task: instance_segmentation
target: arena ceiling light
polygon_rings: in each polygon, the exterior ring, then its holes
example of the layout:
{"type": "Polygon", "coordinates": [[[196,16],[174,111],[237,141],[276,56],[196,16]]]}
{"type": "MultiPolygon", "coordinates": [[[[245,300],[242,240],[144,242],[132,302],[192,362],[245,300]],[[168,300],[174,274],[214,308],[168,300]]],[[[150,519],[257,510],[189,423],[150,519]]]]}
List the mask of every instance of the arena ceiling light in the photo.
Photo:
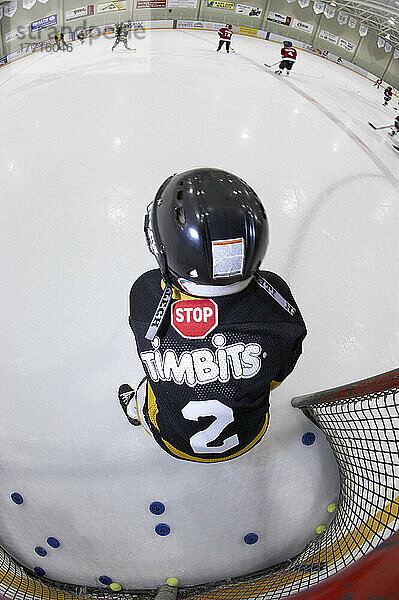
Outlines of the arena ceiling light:
{"type": "Polygon", "coordinates": [[[399,12],[399,0],[334,0],[338,10],[341,10],[365,24],[379,36],[384,36],[389,33],[391,42],[394,46],[399,47],[399,28],[398,24],[399,12]]]}

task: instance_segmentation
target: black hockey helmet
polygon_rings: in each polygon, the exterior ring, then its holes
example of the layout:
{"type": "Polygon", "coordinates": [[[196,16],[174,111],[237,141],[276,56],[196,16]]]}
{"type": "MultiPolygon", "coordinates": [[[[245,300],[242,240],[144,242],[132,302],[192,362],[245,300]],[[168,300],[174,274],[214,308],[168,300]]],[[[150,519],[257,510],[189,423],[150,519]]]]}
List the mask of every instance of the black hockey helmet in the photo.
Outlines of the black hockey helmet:
{"type": "Polygon", "coordinates": [[[287,41],[283,41],[284,48],[285,47],[292,47],[292,45],[293,45],[291,41],[285,40],[287,41]]]}
{"type": "Polygon", "coordinates": [[[164,279],[191,295],[208,297],[232,294],[242,290],[248,285],[264,257],[268,244],[268,221],[263,205],[253,189],[237,176],[222,170],[211,168],[198,168],[173,175],[164,182],[158,191],[154,201],[149,206],[145,221],[145,232],[149,248],[156,258],[164,279]]]}

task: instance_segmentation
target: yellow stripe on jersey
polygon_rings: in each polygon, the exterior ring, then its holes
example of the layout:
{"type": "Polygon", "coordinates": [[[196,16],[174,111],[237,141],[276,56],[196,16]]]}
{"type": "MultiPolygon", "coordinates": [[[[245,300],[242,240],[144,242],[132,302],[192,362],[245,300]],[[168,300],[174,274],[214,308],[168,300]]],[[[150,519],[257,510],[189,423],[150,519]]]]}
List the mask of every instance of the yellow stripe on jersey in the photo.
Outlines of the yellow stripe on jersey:
{"type": "MultiPolygon", "coordinates": [[[[269,414],[267,412],[264,425],[258,435],[246,447],[232,455],[225,457],[208,459],[192,456],[180,451],[161,437],[162,441],[171,453],[172,454],[179,458],[191,461],[208,463],[219,462],[233,459],[247,452],[258,443],[265,433],[267,429],[269,420],[269,414]]],[[[149,383],[147,384],[147,393],[148,411],[149,417],[152,423],[157,430],[160,431],[157,422],[156,417],[159,411],[154,393],[149,383]]]]}
{"type": "Polygon", "coordinates": [[[273,380],[270,385],[270,391],[274,390],[276,388],[280,385],[281,385],[282,382],[275,381],[273,380]]]}
{"type": "Polygon", "coordinates": [[[154,427],[159,431],[159,427],[157,423],[157,415],[159,411],[156,400],[155,396],[149,382],[147,382],[147,400],[148,412],[149,418],[154,427]]]}

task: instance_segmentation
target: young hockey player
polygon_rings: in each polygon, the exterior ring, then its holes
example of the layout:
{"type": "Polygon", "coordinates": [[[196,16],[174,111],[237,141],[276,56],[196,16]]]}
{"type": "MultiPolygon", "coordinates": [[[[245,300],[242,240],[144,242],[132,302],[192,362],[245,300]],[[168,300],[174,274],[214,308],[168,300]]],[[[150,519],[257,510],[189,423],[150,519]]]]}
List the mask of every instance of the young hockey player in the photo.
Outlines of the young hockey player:
{"type": "Polygon", "coordinates": [[[376,86],[378,90],[379,88],[382,83],[382,79],[380,78],[376,80],[374,84],[374,88],[376,86]]]}
{"type": "Polygon", "coordinates": [[[55,35],[56,48],[57,50],[61,50],[63,48],[68,49],[68,46],[64,38],[64,33],[61,31],[55,35]]]}
{"type": "Polygon", "coordinates": [[[384,95],[384,101],[383,106],[388,106],[388,102],[392,100],[392,88],[391,86],[387,86],[389,87],[385,88],[384,95]]]}
{"type": "Polygon", "coordinates": [[[217,52],[219,52],[224,44],[226,45],[226,51],[228,54],[230,50],[231,38],[233,34],[232,27],[233,26],[229,24],[225,26],[227,27],[221,27],[218,31],[219,39],[220,37],[219,42],[217,50],[217,52]]]}
{"type": "Polygon", "coordinates": [[[85,34],[83,30],[80,30],[76,35],[76,39],[80,40],[82,46],[83,42],[84,44],[85,38],[85,34]]]}
{"type": "Polygon", "coordinates": [[[130,423],[142,426],[168,454],[179,459],[207,463],[229,460],[246,453],[261,440],[269,425],[269,392],[292,372],[302,351],[302,342],[306,335],[306,326],[288,286],[282,278],[272,272],[259,270],[268,245],[268,221],[263,205],[253,189],[237,176],[218,169],[200,168],[173,175],[163,183],[149,207],[145,222],[145,232],[150,251],[155,255],[159,268],[145,273],[136,280],[130,292],[130,312],[129,321],[146,375],[135,393],[127,383],[119,388],[119,401],[130,423]]]}
{"type": "Polygon", "coordinates": [[[297,53],[296,49],[292,47],[292,41],[283,41],[283,47],[281,50],[281,54],[282,60],[279,65],[279,69],[274,73],[278,74],[282,74],[285,68],[287,76],[292,68],[292,67],[295,62],[297,57],[297,53]]]}
{"type": "Polygon", "coordinates": [[[55,42],[54,47],[54,51],[57,51],[61,49],[60,46],[60,32],[57,32],[54,37],[55,42]]]}
{"type": "Polygon", "coordinates": [[[399,131],[399,114],[395,119],[391,132],[387,133],[392,137],[395,136],[399,131]]]}
{"type": "Polygon", "coordinates": [[[123,24],[118,24],[115,29],[115,41],[111,51],[113,51],[118,44],[122,42],[127,50],[134,50],[130,48],[129,48],[127,44],[128,32],[124,27],[123,24]]]}

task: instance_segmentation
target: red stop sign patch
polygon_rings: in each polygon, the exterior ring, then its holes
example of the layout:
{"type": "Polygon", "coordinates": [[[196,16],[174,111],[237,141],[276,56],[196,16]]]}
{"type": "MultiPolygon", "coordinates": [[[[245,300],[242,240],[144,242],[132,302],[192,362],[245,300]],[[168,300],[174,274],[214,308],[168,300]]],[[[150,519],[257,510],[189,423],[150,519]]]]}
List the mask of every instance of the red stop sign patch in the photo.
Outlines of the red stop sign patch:
{"type": "Polygon", "coordinates": [[[203,338],[218,325],[218,308],[216,303],[210,299],[191,299],[189,300],[182,300],[175,302],[172,306],[171,323],[174,328],[178,331],[180,335],[186,338],[203,338]]]}

